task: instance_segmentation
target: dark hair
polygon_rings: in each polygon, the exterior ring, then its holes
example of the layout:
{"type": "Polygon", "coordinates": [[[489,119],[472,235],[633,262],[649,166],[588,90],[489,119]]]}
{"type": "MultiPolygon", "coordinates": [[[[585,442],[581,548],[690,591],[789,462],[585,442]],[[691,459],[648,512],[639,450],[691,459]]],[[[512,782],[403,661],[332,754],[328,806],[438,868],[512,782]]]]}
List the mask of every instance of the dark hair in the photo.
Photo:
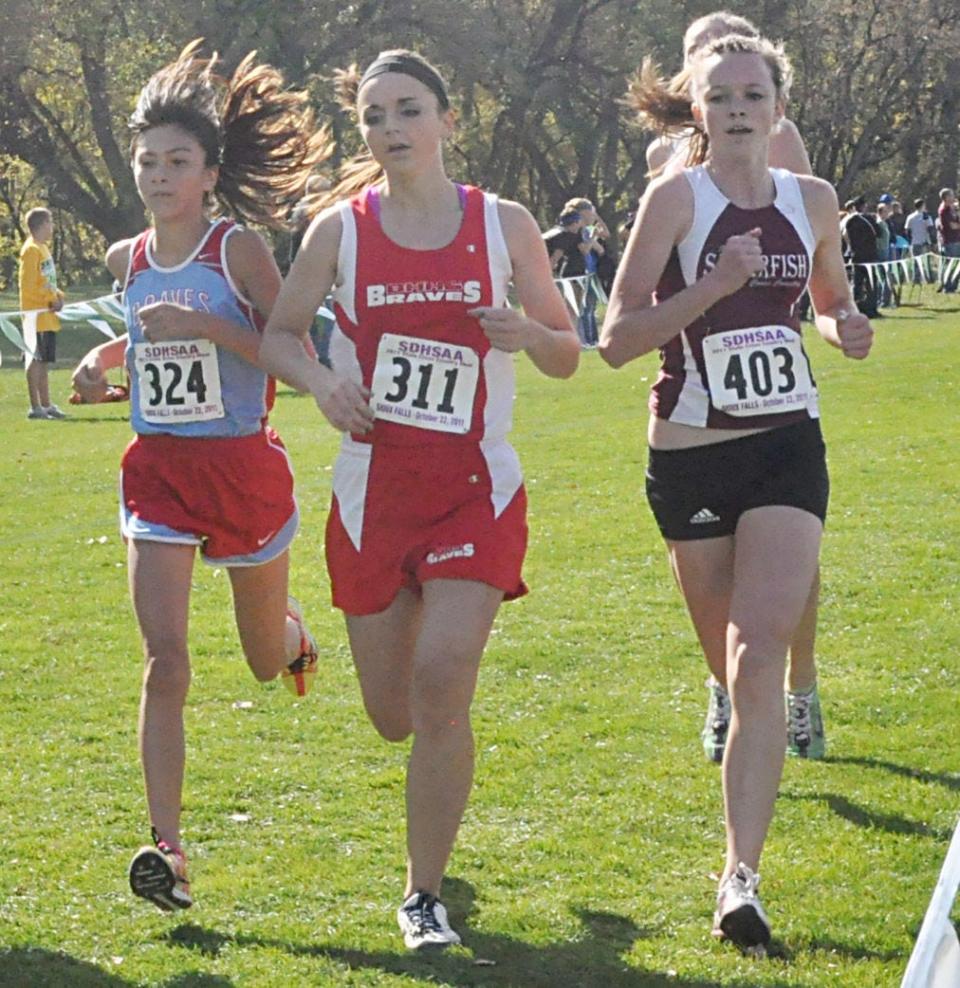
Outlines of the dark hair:
{"type": "Polygon", "coordinates": [[[154,74],[143,88],[129,122],[132,155],[140,135],[153,128],[170,124],[181,128],[195,138],[203,149],[207,167],[219,166],[219,175],[213,195],[224,210],[246,220],[282,228],[291,201],[300,196],[313,168],[330,155],[330,142],[325,130],[318,131],[305,93],[287,90],[281,73],[270,65],[255,63],[255,51],[246,55],[229,79],[217,73],[218,55],[205,59],[196,55],[203,41],[199,38],[186,46],[176,60],[154,74]]]}
{"type": "MultiPolygon", "coordinates": [[[[386,72],[398,72],[412,76],[428,87],[436,95],[439,112],[446,112],[450,107],[446,85],[440,73],[419,53],[405,49],[391,49],[380,53],[362,75],[355,62],[347,68],[334,70],[334,86],[338,104],[356,121],[358,92],[363,83],[386,72]]],[[[331,189],[306,199],[303,206],[311,218],[321,210],[341,200],[351,198],[381,180],[384,174],[383,169],[366,149],[350,158],[340,166],[337,180],[331,189]]]]}
{"type": "MultiPolygon", "coordinates": [[[[630,82],[625,103],[637,113],[641,125],[667,136],[681,129],[692,130],[687,165],[698,164],[706,160],[708,149],[708,137],[693,116],[689,84],[692,79],[692,69],[688,68],[668,81],[660,77],[654,62],[645,59],[637,76],[630,82]]],[[[715,54],[744,53],[760,55],[769,68],[777,97],[786,100],[792,79],[792,69],[782,47],[764,38],[735,34],[731,34],[714,41],[697,51],[693,58],[694,63],[715,54]]]]}
{"type": "Polygon", "coordinates": [[[915,209],[925,208],[925,198],[916,198],[913,203],[915,209]]]}
{"type": "Polygon", "coordinates": [[[375,61],[368,66],[358,84],[358,90],[367,82],[381,75],[389,73],[397,73],[409,75],[422,83],[434,93],[442,110],[448,110],[450,106],[449,98],[445,84],[439,73],[424,59],[417,54],[403,50],[394,50],[380,54],[375,61]]]}
{"type": "Polygon", "coordinates": [[[39,228],[47,222],[52,221],[52,215],[49,209],[42,207],[35,207],[28,211],[25,218],[26,225],[31,235],[35,234],[39,228]]]}

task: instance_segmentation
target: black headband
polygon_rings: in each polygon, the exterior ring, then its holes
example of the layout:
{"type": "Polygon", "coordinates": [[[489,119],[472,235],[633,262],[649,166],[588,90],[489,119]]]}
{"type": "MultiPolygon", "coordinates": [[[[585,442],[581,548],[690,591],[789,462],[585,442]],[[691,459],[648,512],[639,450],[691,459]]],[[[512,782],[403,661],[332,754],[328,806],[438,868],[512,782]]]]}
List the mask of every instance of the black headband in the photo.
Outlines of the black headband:
{"type": "Polygon", "coordinates": [[[398,54],[381,56],[367,68],[360,81],[358,89],[374,78],[390,72],[405,74],[414,78],[426,85],[436,96],[442,109],[446,110],[450,108],[449,98],[440,76],[430,67],[418,59],[405,55],[398,54]]]}

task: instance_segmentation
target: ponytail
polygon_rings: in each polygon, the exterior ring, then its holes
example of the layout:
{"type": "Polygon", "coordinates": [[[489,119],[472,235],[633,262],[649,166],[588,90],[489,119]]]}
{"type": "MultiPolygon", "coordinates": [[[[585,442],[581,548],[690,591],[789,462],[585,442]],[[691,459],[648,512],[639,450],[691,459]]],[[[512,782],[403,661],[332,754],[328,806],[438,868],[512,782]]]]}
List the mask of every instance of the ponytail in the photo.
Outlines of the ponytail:
{"type": "Polygon", "coordinates": [[[218,55],[205,59],[197,57],[202,38],[188,44],[175,61],[157,72],[143,88],[130,121],[132,154],[139,136],[151,128],[164,125],[177,125],[192,135],[203,147],[206,166],[220,168],[213,196],[223,210],[246,221],[277,227],[284,226],[290,203],[300,195],[315,167],[330,157],[331,143],[326,130],[318,131],[305,92],[286,90],[282,75],[271,66],[254,64],[255,53],[249,53],[228,80],[217,73],[218,55]]]}
{"type": "Polygon", "coordinates": [[[685,165],[701,164],[706,158],[708,145],[707,135],[697,124],[693,115],[690,92],[690,71],[686,68],[669,80],[660,76],[657,65],[649,58],[645,58],[640,69],[629,82],[628,91],[623,103],[636,114],[641,128],[654,131],[666,141],[680,136],[689,137],[690,148],[685,165]]]}

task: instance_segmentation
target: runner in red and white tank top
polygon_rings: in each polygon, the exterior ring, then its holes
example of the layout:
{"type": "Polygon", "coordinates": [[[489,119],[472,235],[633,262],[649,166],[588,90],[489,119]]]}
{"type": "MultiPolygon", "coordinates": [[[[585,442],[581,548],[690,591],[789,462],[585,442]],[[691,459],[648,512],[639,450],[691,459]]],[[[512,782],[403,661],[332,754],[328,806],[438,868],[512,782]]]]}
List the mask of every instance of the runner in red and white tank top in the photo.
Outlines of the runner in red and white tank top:
{"type": "Polygon", "coordinates": [[[334,473],[326,551],[335,605],[343,608],[367,713],[382,736],[394,742],[415,734],[407,781],[408,877],[398,921],[410,949],[460,942],[437,896],[472,782],[472,739],[469,714],[480,660],[500,602],[524,592],[521,569],[526,542],[525,500],[517,457],[507,442],[514,394],[513,355],[523,350],[543,373],[562,378],[574,373],[580,348],[552,275],[537,223],[524,208],[473,188],[455,186],[444,173],[440,144],[454,127],[444,83],[428,63],[410,52],[389,52],[376,59],[359,82],[356,108],[361,131],[377,167],[361,175],[349,198],[321,214],[311,225],[269,321],[260,356],[271,373],[313,394],[321,410],[344,437],[334,473]],[[302,345],[314,313],[333,286],[338,326],[331,344],[332,371],[306,358],[302,345]],[[514,282],[523,312],[505,306],[508,282],[514,282]]]}
{"type": "MultiPolygon", "coordinates": [[[[710,713],[729,724],[722,757],[727,836],[726,861],[719,887],[713,932],[745,948],[762,947],[770,940],[770,925],[757,894],[757,871],[778,788],[786,742],[782,688],[787,650],[813,591],[829,486],[814,385],[793,308],[807,280],[821,336],[849,357],[862,360],[870,350],[873,329],[855,309],[841,256],[835,191],[825,182],[768,168],[771,131],[783,115],[791,70],[783,52],[764,39],[728,36],[692,56],[689,125],[701,128],[710,142],[700,166],[653,181],[643,197],[613,289],[600,342],[600,353],[614,368],[659,348],[663,364],[651,398],[647,494],[710,668],[729,693],[725,708],[710,713]]],[[[680,113],[684,100],[654,82],[636,95],[641,104],[680,113]]]]}
{"type": "Polygon", "coordinates": [[[337,322],[329,353],[335,369],[370,391],[376,419],[370,433],[345,435],[334,473],[334,503],[328,526],[327,555],[336,605],[351,613],[377,613],[390,604],[401,584],[415,589],[422,580],[441,577],[478,579],[500,588],[509,599],[525,592],[519,573],[527,539],[520,462],[505,439],[510,427],[515,386],[512,354],[493,346],[473,312],[478,306],[503,308],[512,269],[495,195],[460,186],[457,193],[464,215],[454,240],[440,250],[417,250],[399,246],[382,232],[379,189],[372,188],[339,207],[342,233],[337,260],[341,278],[334,292],[337,322]]]}

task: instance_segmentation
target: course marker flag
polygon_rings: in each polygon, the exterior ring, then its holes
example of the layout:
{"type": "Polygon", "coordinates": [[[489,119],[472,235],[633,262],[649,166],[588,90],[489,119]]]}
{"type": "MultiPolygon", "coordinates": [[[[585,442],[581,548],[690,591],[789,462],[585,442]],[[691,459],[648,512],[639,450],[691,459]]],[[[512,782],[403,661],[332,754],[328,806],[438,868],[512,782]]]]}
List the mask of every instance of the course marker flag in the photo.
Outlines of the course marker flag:
{"type": "Polygon", "coordinates": [[[900,988],[957,988],[960,984],[960,943],[951,919],[951,913],[960,885],[960,820],[958,820],[939,878],[926,913],[900,988]]]}

